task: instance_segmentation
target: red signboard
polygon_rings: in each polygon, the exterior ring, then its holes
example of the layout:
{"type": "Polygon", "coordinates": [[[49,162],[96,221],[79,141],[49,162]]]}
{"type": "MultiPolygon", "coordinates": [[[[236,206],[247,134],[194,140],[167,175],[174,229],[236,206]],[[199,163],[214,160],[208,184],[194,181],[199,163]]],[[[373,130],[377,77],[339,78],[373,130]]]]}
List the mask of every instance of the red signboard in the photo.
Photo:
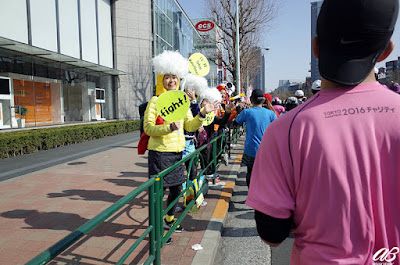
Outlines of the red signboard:
{"type": "Polygon", "coordinates": [[[214,23],[210,21],[202,21],[198,22],[195,26],[195,28],[199,31],[203,32],[211,30],[214,28],[214,23]]]}

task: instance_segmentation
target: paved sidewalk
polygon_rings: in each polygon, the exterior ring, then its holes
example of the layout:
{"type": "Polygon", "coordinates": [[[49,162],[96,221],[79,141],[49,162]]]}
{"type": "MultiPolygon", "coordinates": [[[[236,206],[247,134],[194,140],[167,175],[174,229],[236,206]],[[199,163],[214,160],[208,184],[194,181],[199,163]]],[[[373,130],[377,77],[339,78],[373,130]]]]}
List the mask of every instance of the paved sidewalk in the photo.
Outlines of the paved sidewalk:
{"type": "MultiPolygon", "coordinates": [[[[39,167],[23,165],[24,159],[18,158],[19,167],[5,169],[1,164],[12,164],[14,159],[0,160],[1,174],[0,181],[0,265],[24,264],[117,201],[147,180],[147,155],[137,156],[137,141],[117,141],[114,145],[110,139],[96,140],[96,147],[78,144],[75,148],[79,151],[74,152],[74,147],[64,147],[68,154],[63,156],[63,147],[53,151],[47,151],[47,161],[38,160],[39,167]],[[28,170],[37,171],[25,174],[28,170]],[[26,175],[18,176],[19,171],[26,175]],[[7,176],[6,171],[11,173],[7,176]]],[[[48,264],[115,264],[125,252],[147,228],[148,217],[147,192],[141,194],[134,200],[59,256],[48,264]]],[[[231,177],[237,174],[231,170],[236,168],[234,162],[239,163],[243,147],[244,136],[232,153],[229,166],[220,166],[221,184],[210,188],[205,200],[209,203],[200,209],[199,213],[187,215],[182,224],[185,229],[184,233],[173,233],[173,244],[164,246],[162,250],[162,264],[180,265],[192,264],[195,256],[212,257],[213,253],[204,250],[194,251],[191,246],[202,242],[207,229],[211,227],[213,215],[225,216],[231,192],[234,184],[231,177]],[[225,190],[222,184],[227,184],[225,190]]],[[[148,239],[146,238],[124,264],[142,264],[148,256],[148,239]]],[[[39,153],[26,156],[26,161],[34,161],[39,153]]]]}

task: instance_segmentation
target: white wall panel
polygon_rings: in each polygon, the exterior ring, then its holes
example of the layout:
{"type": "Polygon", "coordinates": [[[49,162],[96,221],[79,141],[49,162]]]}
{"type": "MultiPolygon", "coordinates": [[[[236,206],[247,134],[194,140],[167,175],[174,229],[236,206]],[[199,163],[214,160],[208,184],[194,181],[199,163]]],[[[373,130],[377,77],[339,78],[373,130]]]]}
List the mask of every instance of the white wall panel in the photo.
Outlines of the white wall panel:
{"type": "Polygon", "coordinates": [[[17,41],[28,44],[28,36],[27,15],[26,0],[17,0],[9,1],[1,0],[0,31],[0,36],[17,41]]]}
{"type": "Polygon", "coordinates": [[[99,58],[100,60],[99,64],[113,68],[113,54],[112,41],[111,18],[111,13],[110,0],[98,0],[98,18],[99,40],[99,58]]]}
{"type": "Polygon", "coordinates": [[[81,30],[82,52],[82,59],[94,63],[98,63],[98,58],[97,35],[96,10],[96,4],[95,0],[81,0],[80,3],[81,25],[81,30]]]}
{"type": "Polygon", "coordinates": [[[34,0],[30,2],[31,25],[32,39],[32,45],[56,52],[58,51],[57,46],[57,34],[56,13],[55,0],[34,0]]]}
{"type": "Polygon", "coordinates": [[[80,58],[79,35],[79,26],[78,9],[78,5],[77,0],[58,0],[59,19],[60,41],[60,53],[71,56],[76,58],[80,58]]]}

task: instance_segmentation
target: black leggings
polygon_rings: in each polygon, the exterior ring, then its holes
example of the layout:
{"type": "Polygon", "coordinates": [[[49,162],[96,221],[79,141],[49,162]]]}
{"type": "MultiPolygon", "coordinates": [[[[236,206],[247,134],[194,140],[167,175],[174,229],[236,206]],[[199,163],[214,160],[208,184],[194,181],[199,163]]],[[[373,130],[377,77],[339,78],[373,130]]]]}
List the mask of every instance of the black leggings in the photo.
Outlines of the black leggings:
{"type": "MultiPolygon", "coordinates": [[[[206,148],[200,152],[203,156],[204,162],[203,168],[207,166],[211,161],[213,158],[213,152],[212,148],[206,148]]],[[[212,164],[205,170],[204,175],[210,175],[216,172],[214,164],[212,164]]]]}
{"type": "Polygon", "coordinates": [[[252,172],[253,166],[247,166],[246,182],[246,183],[249,188],[251,176],[252,172]]]}
{"type": "MultiPolygon", "coordinates": [[[[169,205],[177,198],[178,198],[181,192],[181,185],[176,185],[178,186],[172,186],[168,187],[169,191],[169,194],[167,200],[167,205],[169,205]]],[[[176,202],[171,209],[167,212],[167,215],[171,216],[174,215],[177,204],[176,202]]],[[[164,189],[165,191],[167,187],[164,187],[164,189]]]]}

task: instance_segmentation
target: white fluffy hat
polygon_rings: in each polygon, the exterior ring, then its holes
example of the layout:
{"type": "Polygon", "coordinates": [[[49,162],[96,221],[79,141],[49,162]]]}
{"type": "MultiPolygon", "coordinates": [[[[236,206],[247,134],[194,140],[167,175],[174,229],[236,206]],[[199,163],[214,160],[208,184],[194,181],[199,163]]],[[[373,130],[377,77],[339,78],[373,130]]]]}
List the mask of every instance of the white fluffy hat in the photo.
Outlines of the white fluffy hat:
{"type": "Polygon", "coordinates": [[[156,56],[151,60],[156,74],[173,74],[180,78],[186,75],[189,71],[189,67],[188,60],[182,56],[179,52],[175,51],[169,51],[167,50],[162,53],[156,56]]]}
{"type": "Polygon", "coordinates": [[[201,104],[204,99],[208,99],[211,103],[217,102],[215,101],[221,102],[222,100],[221,94],[220,93],[217,88],[207,88],[201,93],[198,99],[198,103],[201,104]]]}
{"type": "Polygon", "coordinates": [[[203,91],[207,89],[208,89],[207,79],[203,77],[197,76],[193,74],[190,73],[185,76],[185,82],[184,89],[195,90],[195,94],[198,95],[202,94],[203,91]]]}

